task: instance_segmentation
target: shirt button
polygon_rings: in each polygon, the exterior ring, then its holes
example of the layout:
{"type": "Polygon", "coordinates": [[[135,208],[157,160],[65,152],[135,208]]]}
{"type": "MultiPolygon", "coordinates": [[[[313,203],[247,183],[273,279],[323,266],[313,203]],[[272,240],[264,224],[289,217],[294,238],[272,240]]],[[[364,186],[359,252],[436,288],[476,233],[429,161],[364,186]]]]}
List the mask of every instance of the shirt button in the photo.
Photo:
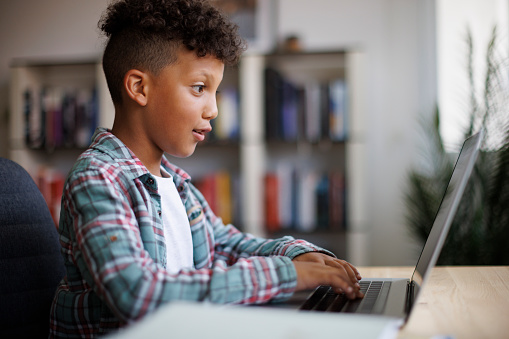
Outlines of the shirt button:
{"type": "Polygon", "coordinates": [[[159,217],[161,217],[162,213],[163,212],[159,211],[158,212],[159,217]]]}
{"type": "Polygon", "coordinates": [[[154,180],[152,178],[148,178],[147,182],[149,185],[153,185],[154,184],[154,180]]]}

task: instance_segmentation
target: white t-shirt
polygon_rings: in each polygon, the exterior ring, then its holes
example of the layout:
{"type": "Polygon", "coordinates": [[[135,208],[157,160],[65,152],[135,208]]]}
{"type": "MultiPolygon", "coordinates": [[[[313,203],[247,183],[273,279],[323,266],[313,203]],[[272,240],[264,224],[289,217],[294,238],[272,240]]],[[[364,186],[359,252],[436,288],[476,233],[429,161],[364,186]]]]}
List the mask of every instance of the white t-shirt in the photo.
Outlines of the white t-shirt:
{"type": "Polygon", "coordinates": [[[161,198],[161,211],[167,254],[167,262],[166,269],[171,273],[178,273],[181,269],[194,267],[193,260],[193,247],[190,226],[186,211],[175,185],[172,177],[169,173],[162,171],[163,177],[155,177],[158,185],[158,191],[161,198]]]}

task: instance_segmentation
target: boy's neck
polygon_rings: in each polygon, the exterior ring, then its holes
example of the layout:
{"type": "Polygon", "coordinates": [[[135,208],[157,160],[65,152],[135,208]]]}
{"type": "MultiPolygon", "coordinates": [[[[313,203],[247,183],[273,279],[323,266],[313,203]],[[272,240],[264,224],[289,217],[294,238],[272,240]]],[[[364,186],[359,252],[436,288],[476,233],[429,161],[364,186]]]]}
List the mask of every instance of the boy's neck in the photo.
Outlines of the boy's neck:
{"type": "Polygon", "coordinates": [[[138,138],[139,134],[136,127],[130,127],[133,125],[119,123],[115,118],[115,122],[111,130],[111,133],[121,140],[138,158],[152,175],[161,176],[161,165],[162,157],[164,152],[162,150],[154,149],[153,145],[147,140],[138,138]]]}

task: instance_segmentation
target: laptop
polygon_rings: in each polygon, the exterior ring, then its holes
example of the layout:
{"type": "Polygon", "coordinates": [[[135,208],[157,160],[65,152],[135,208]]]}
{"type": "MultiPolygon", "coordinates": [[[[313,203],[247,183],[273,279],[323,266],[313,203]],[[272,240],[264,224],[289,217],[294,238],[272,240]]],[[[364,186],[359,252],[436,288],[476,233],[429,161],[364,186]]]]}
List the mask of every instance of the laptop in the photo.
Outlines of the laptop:
{"type": "Polygon", "coordinates": [[[476,160],[484,132],[482,130],[464,141],[449,182],[435,218],[432,228],[418,260],[412,276],[408,278],[388,278],[379,279],[369,278],[360,280],[361,290],[365,295],[363,299],[349,300],[342,294],[335,294],[329,286],[320,286],[310,293],[309,291],[297,292],[289,301],[279,304],[271,304],[270,307],[289,308],[297,308],[303,311],[341,312],[361,314],[381,315],[407,320],[420,291],[427,281],[441,251],[476,160]]]}

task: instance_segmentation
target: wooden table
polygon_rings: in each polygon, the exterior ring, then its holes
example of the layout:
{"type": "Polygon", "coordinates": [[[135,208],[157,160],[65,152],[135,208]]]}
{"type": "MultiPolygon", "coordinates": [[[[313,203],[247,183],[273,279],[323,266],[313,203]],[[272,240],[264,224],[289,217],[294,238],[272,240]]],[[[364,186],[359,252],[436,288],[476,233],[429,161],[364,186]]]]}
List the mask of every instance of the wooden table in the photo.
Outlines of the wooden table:
{"type": "MultiPolygon", "coordinates": [[[[447,335],[457,339],[468,338],[509,338],[509,266],[499,267],[478,266],[474,267],[456,266],[458,267],[436,267],[432,272],[430,279],[417,300],[417,304],[408,322],[400,331],[399,338],[403,339],[428,338],[437,335],[447,335]]],[[[360,272],[363,277],[410,277],[414,268],[404,267],[360,267],[360,272]]]]}

